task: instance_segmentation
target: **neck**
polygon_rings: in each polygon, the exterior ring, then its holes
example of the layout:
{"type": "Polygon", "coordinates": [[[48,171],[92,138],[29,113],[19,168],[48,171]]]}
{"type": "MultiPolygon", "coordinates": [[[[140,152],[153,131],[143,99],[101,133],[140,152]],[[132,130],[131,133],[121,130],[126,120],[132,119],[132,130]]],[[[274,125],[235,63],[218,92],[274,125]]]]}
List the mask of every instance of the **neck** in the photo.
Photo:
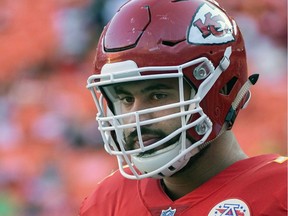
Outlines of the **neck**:
{"type": "Polygon", "coordinates": [[[210,144],[206,149],[191,158],[187,166],[183,169],[177,173],[170,177],[163,178],[163,187],[168,196],[173,200],[180,198],[185,195],[194,190],[207,181],[234,163],[240,160],[247,158],[247,155],[244,154],[231,131],[227,131],[210,144]]]}

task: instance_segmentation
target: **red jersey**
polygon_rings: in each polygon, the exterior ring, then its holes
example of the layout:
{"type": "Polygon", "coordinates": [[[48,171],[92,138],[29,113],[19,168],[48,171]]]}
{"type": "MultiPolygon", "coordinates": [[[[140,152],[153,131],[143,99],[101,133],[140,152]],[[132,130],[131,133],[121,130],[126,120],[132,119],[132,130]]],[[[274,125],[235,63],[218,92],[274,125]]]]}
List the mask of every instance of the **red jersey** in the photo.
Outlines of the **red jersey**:
{"type": "Polygon", "coordinates": [[[270,216],[287,216],[287,158],[276,155],[263,155],[239,161],[224,170],[196,189],[184,196],[174,201],[173,201],[166,195],[161,186],[160,180],[149,178],[141,180],[132,180],[124,178],[118,171],[101,182],[97,187],[93,194],[84,201],[80,211],[80,216],[185,216],[270,216]]]}

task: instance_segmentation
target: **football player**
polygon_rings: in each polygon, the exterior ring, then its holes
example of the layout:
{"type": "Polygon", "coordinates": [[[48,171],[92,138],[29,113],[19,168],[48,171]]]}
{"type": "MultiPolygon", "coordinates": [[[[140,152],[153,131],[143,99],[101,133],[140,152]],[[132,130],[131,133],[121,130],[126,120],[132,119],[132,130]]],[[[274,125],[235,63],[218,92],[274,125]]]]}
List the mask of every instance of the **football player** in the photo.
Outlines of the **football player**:
{"type": "Polygon", "coordinates": [[[287,201],[286,194],[287,177],[286,172],[287,158],[274,154],[262,155],[250,158],[243,152],[231,129],[240,110],[246,107],[251,97],[250,87],[257,83],[258,73],[248,76],[246,54],[243,38],[237,24],[217,2],[210,0],[131,0],[122,6],[104,29],[99,40],[95,62],[95,73],[88,78],[88,88],[92,93],[98,110],[97,119],[104,142],[105,151],[117,157],[119,170],[100,182],[91,196],[84,201],[80,211],[81,216],[122,216],[209,215],[247,216],[252,215],[287,215],[287,201]]]}

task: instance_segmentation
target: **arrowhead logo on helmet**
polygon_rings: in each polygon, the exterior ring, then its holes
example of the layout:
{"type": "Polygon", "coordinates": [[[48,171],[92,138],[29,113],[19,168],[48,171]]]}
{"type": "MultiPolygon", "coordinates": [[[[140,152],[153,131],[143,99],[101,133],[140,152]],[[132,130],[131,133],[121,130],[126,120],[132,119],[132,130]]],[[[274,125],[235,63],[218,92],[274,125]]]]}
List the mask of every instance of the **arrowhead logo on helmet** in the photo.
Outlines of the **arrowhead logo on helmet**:
{"type": "Polygon", "coordinates": [[[228,17],[218,8],[213,8],[209,4],[204,4],[200,6],[200,7],[194,17],[192,23],[188,32],[188,42],[194,44],[201,44],[205,45],[212,44],[222,44],[230,42],[235,40],[233,34],[233,26],[228,17]]]}

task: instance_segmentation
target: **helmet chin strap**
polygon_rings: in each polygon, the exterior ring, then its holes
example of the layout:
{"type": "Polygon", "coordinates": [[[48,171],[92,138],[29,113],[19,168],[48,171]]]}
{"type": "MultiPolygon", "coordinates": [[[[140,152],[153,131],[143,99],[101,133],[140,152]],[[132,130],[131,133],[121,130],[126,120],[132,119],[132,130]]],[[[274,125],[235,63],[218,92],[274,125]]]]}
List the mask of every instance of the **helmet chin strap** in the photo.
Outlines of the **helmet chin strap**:
{"type": "Polygon", "coordinates": [[[231,129],[235,120],[237,115],[236,111],[240,104],[240,103],[247,93],[248,93],[248,97],[244,104],[242,108],[246,108],[250,100],[251,96],[250,87],[253,85],[255,85],[259,77],[259,74],[254,74],[250,76],[246,82],[241,88],[238,93],[231,105],[231,107],[227,115],[224,123],[220,131],[216,137],[208,142],[203,143],[203,144],[198,147],[199,151],[200,151],[203,149],[220,136],[226,131],[231,129]]]}
{"type": "Polygon", "coordinates": [[[236,112],[242,100],[247,94],[248,92],[248,97],[244,104],[242,108],[246,108],[251,97],[250,88],[251,86],[255,85],[258,80],[259,76],[259,74],[254,74],[250,76],[246,82],[241,88],[235,98],[231,105],[231,107],[226,117],[225,122],[227,122],[228,126],[228,129],[231,129],[233,125],[237,115],[237,112],[236,112]]]}

